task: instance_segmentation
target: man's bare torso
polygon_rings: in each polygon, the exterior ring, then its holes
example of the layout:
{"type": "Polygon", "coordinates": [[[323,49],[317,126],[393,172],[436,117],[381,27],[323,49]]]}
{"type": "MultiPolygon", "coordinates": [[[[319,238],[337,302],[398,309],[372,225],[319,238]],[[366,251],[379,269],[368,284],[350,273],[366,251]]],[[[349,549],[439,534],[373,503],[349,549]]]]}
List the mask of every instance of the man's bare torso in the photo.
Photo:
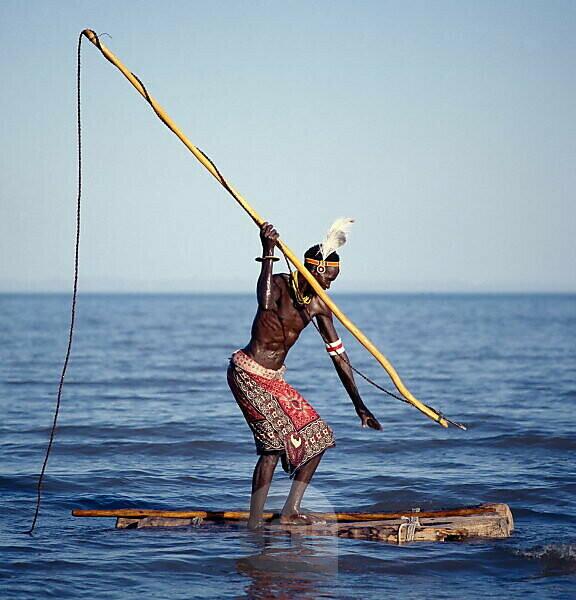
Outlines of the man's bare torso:
{"type": "Polygon", "coordinates": [[[244,350],[251,357],[264,367],[275,370],[281,368],[290,349],[294,345],[303,329],[308,325],[312,317],[327,313],[328,309],[320,298],[314,296],[309,304],[303,306],[295,302],[294,293],[290,288],[290,276],[286,274],[278,274],[273,276],[274,290],[276,301],[276,308],[265,310],[259,308],[252,325],[251,340],[244,350]]]}

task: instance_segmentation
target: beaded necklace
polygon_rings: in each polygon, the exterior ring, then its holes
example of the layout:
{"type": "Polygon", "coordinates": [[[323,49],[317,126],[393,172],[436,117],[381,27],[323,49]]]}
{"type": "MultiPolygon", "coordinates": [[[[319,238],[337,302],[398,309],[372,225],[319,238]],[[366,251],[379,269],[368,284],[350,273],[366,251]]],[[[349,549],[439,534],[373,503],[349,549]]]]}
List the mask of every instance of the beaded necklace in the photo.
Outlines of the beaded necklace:
{"type": "Polygon", "coordinates": [[[293,289],[296,299],[298,303],[306,305],[310,304],[311,300],[312,300],[312,296],[308,295],[303,295],[300,291],[298,284],[298,272],[294,271],[291,275],[291,279],[290,280],[292,289],[293,289]]]}

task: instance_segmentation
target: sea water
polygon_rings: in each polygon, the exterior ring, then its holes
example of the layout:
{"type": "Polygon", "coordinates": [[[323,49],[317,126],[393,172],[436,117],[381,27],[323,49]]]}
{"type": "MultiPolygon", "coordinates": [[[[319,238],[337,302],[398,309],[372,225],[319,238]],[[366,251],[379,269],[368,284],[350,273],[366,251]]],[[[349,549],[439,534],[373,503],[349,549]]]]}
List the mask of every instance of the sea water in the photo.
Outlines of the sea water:
{"type": "MultiPolygon", "coordinates": [[[[383,425],[383,432],[362,429],[318,336],[310,326],[288,357],[287,379],[309,399],[335,431],[337,446],[326,453],[304,502],[308,510],[386,511],[420,506],[421,510],[493,502],[509,503],[517,528],[510,540],[471,540],[465,543],[416,543],[398,547],[380,542],[331,538],[267,536],[236,527],[135,530],[114,530],[114,519],[81,519],[70,516],[72,508],[152,508],[247,509],[255,456],[251,434],[227,387],[225,374],[229,355],[247,342],[256,302],[252,295],[80,295],[72,356],[63,393],[60,420],[46,478],[39,523],[34,536],[24,535],[33,515],[36,483],[48,438],[67,338],[70,298],[65,295],[1,295],[0,300],[0,596],[4,598],[100,598],[104,599],[277,598],[576,598],[576,295],[335,295],[337,302],[394,364],[414,395],[454,419],[468,424],[468,431],[442,428],[414,409],[359,381],[361,396],[383,425]]],[[[393,389],[385,371],[339,326],[353,364],[381,384],[393,389]]],[[[267,506],[280,509],[290,482],[279,466],[267,506]]]]}

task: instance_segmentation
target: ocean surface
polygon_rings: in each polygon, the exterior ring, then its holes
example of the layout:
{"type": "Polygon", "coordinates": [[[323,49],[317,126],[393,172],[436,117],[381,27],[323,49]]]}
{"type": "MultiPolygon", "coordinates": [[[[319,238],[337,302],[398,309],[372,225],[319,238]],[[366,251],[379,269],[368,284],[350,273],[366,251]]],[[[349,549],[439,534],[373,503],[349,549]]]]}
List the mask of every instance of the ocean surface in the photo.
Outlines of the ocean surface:
{"type": "MultiPolygon", "coordinates": [[[[333,298],[388,357],[417,397],[470,427],[468,431],[442,428],[411,407],[387,396],[360,380],[357,384],[366,403],[383,424],[383,433],[362,429],[317,334],[310,326],[289,355],[287,377],[334,428],[338,445],[326,453],[303,504],[310,510],[382,511],[420,507],[424,509],[504,502],[512,507],[517,529],[511,539],[393,546],[378,542],[347,539],[267,536],[236,527],[139,530],[114,530],[114,519],[73,519],[71,509],[135,507],[164,508],[247,509],[255,455],[251,434],[228,389],[225,375],[229,354],[247,343],[256,300],[248,295],[80,295],[73,351],[62,401],[61,417],[48,469],[39,524],[33,536],[23,534],[32,520],[37,479],[48,438],[68,332],[70,297],[65,295],[0,295],[0,595],[1,599],[82,598],[94,599],[291,598],[423,598],[576,598],[576,295],[340,295],[333,298]]],[[[392,390],[385,371],[339,326],[353,364],[392,390]]],[[[290,482],[279,466],[267,507],[281,508],[290,482]]]]}

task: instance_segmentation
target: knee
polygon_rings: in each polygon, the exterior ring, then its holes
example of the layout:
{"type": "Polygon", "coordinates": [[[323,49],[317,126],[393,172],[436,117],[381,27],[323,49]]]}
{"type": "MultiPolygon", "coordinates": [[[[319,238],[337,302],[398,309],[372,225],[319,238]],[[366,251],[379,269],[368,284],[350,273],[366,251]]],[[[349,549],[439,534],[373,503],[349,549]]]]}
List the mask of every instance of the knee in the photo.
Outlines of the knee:
{"type": "Polygon", "coordinates": [[[277,464],[279,458],[279,454],[267,454],[265,455],[261,455],[259,459],[259,464],[264,468],[274,468],[277,464]]]}

